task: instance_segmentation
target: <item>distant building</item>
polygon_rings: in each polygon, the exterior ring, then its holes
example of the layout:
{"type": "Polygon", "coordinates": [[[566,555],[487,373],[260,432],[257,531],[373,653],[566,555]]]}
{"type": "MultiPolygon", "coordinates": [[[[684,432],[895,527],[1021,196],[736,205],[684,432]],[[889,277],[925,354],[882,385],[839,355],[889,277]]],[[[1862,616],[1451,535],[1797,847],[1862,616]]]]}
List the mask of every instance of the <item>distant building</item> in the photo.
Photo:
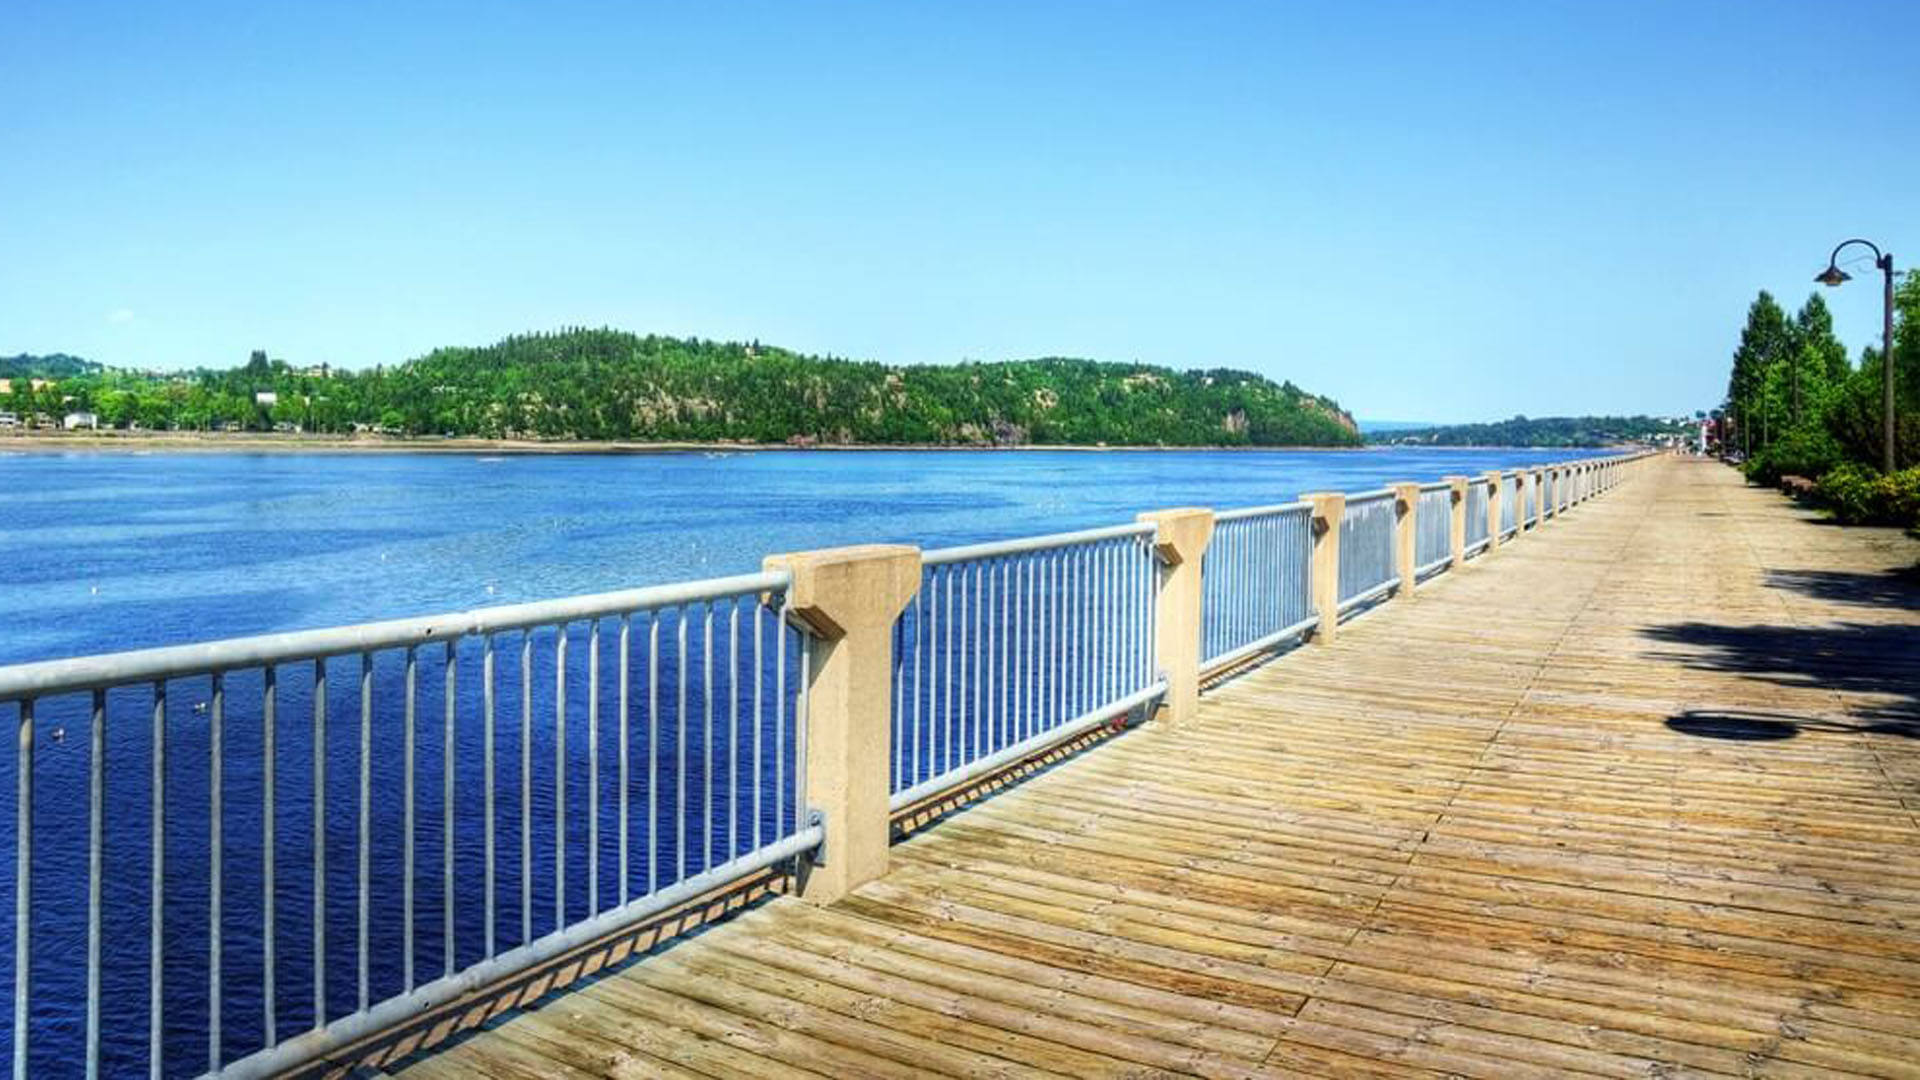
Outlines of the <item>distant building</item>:
{"type": "Polygon", "coordinates": [[[257,405],[271,407],[277,404],[277,393],[272,391],[257,391],[253,397],[257,405]]]}
{"type": "MultiPolygon", "coordinates": [[[[28,386],[32,391],[36,392],[54,385],[53,381],[39,378],[31,378],[26,380],[28,386]]],[[[0,394],[10,394],[14,392],[14,379],[0,379],[0,394]]]]}
{"type": "Polygon", "coordinates": [[[0,412],[0,429],[9,429],[17,427],[19,423],[18,415],[10,411],[0,412]]]}
{"type": "Polygon", "coordinates": [[[65,415],[62,426],[67,430],[76,430],[84,428],[97,430],[99,425],[97,414],[90,412],[72,412],[65,415]]]}

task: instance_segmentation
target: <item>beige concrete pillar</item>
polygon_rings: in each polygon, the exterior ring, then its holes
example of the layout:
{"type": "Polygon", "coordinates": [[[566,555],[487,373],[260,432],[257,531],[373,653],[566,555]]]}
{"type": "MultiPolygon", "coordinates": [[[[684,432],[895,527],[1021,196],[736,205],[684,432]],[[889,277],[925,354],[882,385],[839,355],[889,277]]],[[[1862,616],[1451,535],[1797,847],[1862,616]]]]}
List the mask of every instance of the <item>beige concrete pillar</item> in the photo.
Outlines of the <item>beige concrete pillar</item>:
{"type": "Polygon", "coordinates": [[[1201,654],[1203,558],[1215,528],[1214,511],[1202,508],[1180,508],[1140,514],[1138,520],[1155,524],[1155,545],[1159,556],[1158,593],[1156,608],[1156,663],[1170,684],[1158,718],[1170,726],[1189,725],[1198,711],[1201,654]]]}
{"type": "Polygon", "coordinates": [[[867,545],[767,557],[764,568],[792,574],[789,600],[792,611],[816,638],[810,651],[805,777],[808,808],[822,812],[826,833],[824,852],[802,875],[801,896],[814,903],[830,903],[888,871],[892,634],[895,620],[921,584],[921,554],[915,546],[867,545]]]}
{"type": "Polygon", "coordinates": [[[1319,619],[1314,641],[1318,644],[1330,644],[1336,637],[1338,619],[1340,534],[1346,500],[1344,493],[1307,493],[1301,497],[1312,503],[1311,530],[1311,593],[1315,610],[1319,619]]]}
{"type": "Polygon", "coordinates": [[[1414,597],[1417,581],[1417,518],[1421,493],[1419,483],[1402,482],[1390,485],[1395,495],[1396,515],[1394,542],[1395,560],[1399,581],[1397,599],[1409,600],[1414,597]]]}
{"type": "Polygon", "coordinates": [[[1450,555],[1450,569],[1459,569],[1465,562],[1466,511],[1468,478],[1461,476],[1448,476],[1443,478],[1450,485],[1450,522],[1449,533],[1450,555]]]}
{"type": "Polygon", "coordinates": [[[1499,470],[1485,472],[1484,478],[1488,486],[1488,496],[1486,504],[1488,545],[1489,553],[1501,545],[1502,501],[1504,497],[1503,484],[1503,475],[1499,470]]]}

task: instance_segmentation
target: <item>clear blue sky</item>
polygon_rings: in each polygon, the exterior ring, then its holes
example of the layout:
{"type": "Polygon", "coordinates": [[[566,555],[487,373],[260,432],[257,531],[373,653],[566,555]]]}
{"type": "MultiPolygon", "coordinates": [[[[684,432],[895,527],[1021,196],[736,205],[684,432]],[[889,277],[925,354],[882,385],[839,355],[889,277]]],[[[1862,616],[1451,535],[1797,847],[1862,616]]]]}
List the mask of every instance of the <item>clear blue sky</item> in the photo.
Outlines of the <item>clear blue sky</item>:
{"type": "MultiPolygon", "coordinates": [[[[530,329],[583,324],[766,342],[893,363],[1065,355],[1258,370],[1335,396],[1363,418],[1452,420],[1589,411],[1673,411],[1715,405],[1746,303],[1763,286],[1797,306],[1833,242],[1864,233],[1920,265],[1920,3],[1890,3],[1118,4],[174,3],[133,5],[9,0],[0,30],[0,354],[63,350],[126,366],[231,365],[257,347],[297,362],[369,365],[530,329]]],[[[1878,291],[1865,281],[1831,293],[1841,334],[1855,352],[1878,331],[1878,291]]]]}

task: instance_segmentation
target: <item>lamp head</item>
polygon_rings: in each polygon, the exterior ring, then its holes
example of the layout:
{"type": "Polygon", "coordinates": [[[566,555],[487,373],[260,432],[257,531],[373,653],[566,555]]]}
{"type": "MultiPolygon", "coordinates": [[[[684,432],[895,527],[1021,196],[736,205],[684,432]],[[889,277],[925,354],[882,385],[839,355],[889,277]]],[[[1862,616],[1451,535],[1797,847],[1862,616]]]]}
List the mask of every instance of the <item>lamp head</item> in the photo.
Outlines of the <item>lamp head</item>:
{"type": "Polygon", "coordinates": [[[1815,282],[1831,287],[1838,286],[1850,280],[1852,276],[1840,269],[1836,265],[1830,264],[1826,270],[1815,277],[1815,282]]]}

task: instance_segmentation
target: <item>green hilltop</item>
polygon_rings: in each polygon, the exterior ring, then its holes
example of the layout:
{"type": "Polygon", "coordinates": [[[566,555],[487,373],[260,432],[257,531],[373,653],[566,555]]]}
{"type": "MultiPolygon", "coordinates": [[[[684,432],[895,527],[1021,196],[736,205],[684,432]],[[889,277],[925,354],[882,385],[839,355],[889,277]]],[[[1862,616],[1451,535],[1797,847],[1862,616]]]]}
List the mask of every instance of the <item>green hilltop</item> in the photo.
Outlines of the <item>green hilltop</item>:
{"type": "Polygon", "coordinates": [[[876,445],[1346,446],[1361,441],[1351,417],[1330,399],[1252,373],[1226,369],[1180,371],[1148,365],[1056,358],[984,363],[894,365],[806,355],[761,344],[636,335],[607,328],[515,336],[489,346],[444,348],[396,366],[358,371],[293,366],[258,353],[245,367],[172,376],[109,371],[61,381],[58,393],[99,413],[103,425],[185,429],[298,427],[309,432],[346,432],[365,426],[401,434],[512,438],[876,445]]]}

